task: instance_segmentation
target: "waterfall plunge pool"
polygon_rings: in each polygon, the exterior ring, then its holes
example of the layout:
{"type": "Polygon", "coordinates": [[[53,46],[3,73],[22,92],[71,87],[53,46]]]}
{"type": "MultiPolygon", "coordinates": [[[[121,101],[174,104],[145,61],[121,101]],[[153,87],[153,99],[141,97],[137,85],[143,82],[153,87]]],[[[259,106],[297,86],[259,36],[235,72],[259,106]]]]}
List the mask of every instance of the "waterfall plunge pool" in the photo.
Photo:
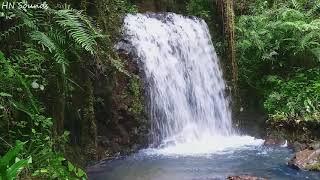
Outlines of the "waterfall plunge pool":
{"type": "Polygon", "coordinates": [[[220,151],[215,153],[198,155],[180,155],[159,153],[159,151],[150,149],[144,150],[130,156],[115,160],[103,161],[96,165],[88,169],[89,179],[94,180],[218,180],[226,179],[226,177],[234,175],[248,175],[264,177],[268,179],[285,180],[301,180],[305,179],[312,180],[316,180],[320,179],[320,173],[304,171],[299,171],[291,168],[286,165],[287,161],[293,156],[293,152],[289,149],[284,147],[276,147],[272,148],[263,146],[245,146],[245,147],[220,151]]]}

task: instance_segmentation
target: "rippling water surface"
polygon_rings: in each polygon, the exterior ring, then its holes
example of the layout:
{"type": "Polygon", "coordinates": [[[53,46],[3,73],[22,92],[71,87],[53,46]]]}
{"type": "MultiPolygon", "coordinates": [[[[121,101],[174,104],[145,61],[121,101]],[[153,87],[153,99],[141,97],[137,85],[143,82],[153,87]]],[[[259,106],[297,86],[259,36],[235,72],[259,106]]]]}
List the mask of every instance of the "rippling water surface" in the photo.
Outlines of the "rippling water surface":
{"type": "Polygon", "coordinates": [[[230,149],[213,154],[191,155],[182,156],[180,155],[162,155],[157,152],[152,152],[152,150],[145,150],[131,156],[121,159],[102,162],[94,167],[89,168],[89,178],[95,180],[215,180],[224,179],[228,176],[233,175],[243,175],[245,174],[264,177],[269,179],[284,180],[304,180],[302,179],[316,180],[320,180],[320,174],[315,172],[299,171],[288,167],[286,163],[293,153],[287,148],[269,148],[258,146],[253,147],[248,146],[237,149],[230,149]]]}

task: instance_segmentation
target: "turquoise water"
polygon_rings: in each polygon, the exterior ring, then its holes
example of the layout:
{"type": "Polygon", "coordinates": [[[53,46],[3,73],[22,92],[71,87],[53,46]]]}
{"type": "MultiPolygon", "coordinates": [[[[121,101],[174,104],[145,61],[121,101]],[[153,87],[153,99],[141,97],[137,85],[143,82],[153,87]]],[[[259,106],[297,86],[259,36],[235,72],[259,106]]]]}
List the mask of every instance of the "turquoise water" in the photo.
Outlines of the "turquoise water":
{"type": "Polygon", "coordinates": [[[219,153],[194,156],[177,156],[155,155],[147,151],[142,151],[131,156],[109,161],[103,161],[88,170],[89,178],[93,180],[215,180],[224,179],[231,175],[250,175],[264,177],[269,179],[284,180],[300,180],[304,179],[315,180],[320,179],[320,173],[295,170],[287,166],[286,163],[292,156],[293,152],[286,148],[268,148],[261,146],[257,147],[251,147],[251,148],[220,152],[219,153]]]}

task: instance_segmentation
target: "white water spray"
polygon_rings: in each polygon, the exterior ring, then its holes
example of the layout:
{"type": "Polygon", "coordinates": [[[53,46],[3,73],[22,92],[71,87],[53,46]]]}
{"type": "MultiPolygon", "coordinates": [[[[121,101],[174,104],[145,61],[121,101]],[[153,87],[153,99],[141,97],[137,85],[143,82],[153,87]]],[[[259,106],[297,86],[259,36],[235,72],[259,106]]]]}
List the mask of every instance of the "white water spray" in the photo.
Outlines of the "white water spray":
{"type": "Polygon", "coordinates": [[[150,113],[152,125],[153,142],[158,144],[157,152],[168,154],[197,154],[209,153],[217,151],[222,151],[229,148],[236,148],[252,144],[261,144],[261,141],[254,140],[254,138],[246,136],[238,136],[236,132],[232,127],[232,121],[228,101],[225,95],[226,87],[219,65],[219,61],[213,46],[207,25],[204,21],[196,18],[189,18],[171,13],[166,14],[146,14],[128,15],[125,19],[125,31],[129,41],[135,49],[145,75],[145,80],[147,87],[150,113]]]}

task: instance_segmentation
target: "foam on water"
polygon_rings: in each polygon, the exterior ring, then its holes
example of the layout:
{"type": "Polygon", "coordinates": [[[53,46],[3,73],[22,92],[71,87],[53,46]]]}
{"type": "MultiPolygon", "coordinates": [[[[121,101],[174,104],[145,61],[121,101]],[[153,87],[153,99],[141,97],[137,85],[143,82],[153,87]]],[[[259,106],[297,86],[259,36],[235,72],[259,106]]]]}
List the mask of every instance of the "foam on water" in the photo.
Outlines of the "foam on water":
{"type": "Polygon", "coordinates": [[[260,145],[263,142],[247,136],[239,136],[236,131],[232,126],[231,114],[227,97],[225,94],[226,90],[226,85],[219,64],[219,60],[213,46],[207,25],[202,19],[186,17],[172,13],[165,14],[144,14],[128,15],[125,19],[125,24],[124,29],[129,41],[135,49],[136,54],[139,60],[145,76],[144,80],[146,85],[149,112],[152,124],[152,147],[149,152],[168,154],[204,154],[224,151],[230,149],[234,149],[256,145],[260,145]]]}
{"type": "Polygon", "coordinates": [[[227,154],[235,152],[233,151],[248,149],[252,149],[263,144],[264,141],[248,136],[221,136],[215,135],[217,136],[203,138],[198,141],[189,142],[183,143],[178,143],[173,145],[169,145],[159,148],[151,148],[141,151],[144,153],[151,155],[165,155],[174,156],[178,155],[187,156],[205,156],[211,154],[227,154]]]}

